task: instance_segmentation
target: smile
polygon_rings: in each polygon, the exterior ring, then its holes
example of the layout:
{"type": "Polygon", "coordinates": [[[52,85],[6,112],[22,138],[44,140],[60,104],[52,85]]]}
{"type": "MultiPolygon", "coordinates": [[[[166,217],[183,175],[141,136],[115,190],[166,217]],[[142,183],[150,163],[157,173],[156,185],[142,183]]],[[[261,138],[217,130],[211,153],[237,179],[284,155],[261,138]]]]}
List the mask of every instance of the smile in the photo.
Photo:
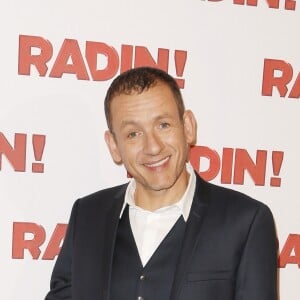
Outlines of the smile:
{"type": "Polygon", "coordinates": [[[161,160],[154,163],[148,164],[143,164],[147,167],[154,168],[159,167],[165,164],[170,158],[170,156],[166,157],[166,158],[161,160]]]}

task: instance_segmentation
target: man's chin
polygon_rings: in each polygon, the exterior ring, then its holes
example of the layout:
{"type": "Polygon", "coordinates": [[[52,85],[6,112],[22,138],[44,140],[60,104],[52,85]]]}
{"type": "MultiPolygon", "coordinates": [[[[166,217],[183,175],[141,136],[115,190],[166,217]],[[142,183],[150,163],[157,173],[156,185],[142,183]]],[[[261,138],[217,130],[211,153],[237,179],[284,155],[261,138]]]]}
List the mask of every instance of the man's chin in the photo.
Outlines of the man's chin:
{"type": "Polygon", "coordinates": [[[166,191],[172,188],[174,184],[174,182],[163,182],[159,181],[161,182],[156,182],[148,183],[147,185],[147,189],[150,190],[159,192],[162,191],[166,191]]]}

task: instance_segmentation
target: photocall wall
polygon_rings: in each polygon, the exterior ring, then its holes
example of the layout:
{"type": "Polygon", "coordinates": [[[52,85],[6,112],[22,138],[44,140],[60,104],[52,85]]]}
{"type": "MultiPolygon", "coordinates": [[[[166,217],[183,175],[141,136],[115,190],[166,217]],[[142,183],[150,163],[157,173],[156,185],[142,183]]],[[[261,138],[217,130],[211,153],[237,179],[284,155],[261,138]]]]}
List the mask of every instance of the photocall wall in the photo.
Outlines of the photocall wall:
{"type": "Polygon", "coordinates": [[[300,4],[293,0],[239,0],[141,1],[41,1],[29,0],[3,3],[0,14],[1,47],[0,132],[0,193],[1,205],[0,222],[1,230],[0,273],[2,280],[2,298],[9,300],[40,300],[47,294],[51,272],[63,241],[72,204],[78,198],[103,188],[128,181],[126,170],[121,166],[114,165],[104,142],[105,120],[103,108],[104,97],[111,80],[120,73],[131,68],[145,65],[159,67],[175,77],[182,91],[187,108],[192,109],[198,121],[197,145],[191,150],[191,162],[198,173],[208,181],[241,191],[267,204],[273,212],[278,232],[279,246],[278,268],[280,275],[280,300],[298,300],[300,295],[300,242],[299,191],[300,144],[299,139],[300,117],[300,45],[299,41],[300,15],[300,4]]]}

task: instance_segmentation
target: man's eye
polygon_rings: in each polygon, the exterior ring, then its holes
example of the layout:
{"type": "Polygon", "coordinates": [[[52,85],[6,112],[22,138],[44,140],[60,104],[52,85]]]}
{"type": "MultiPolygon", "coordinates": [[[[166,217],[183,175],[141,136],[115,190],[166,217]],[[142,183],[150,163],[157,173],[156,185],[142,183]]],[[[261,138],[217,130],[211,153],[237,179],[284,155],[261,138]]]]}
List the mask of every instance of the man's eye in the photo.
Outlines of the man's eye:
{"type": "Polygon", "coordinates": [[[133,138],[137,137],[139,135],[138,132],[134,131],[135,132],[131,132],[128,134],[128,138],[132,139],[133,138]]]}
{"type": "Polygon", "coordinates": [[[160,128],[163,129],[171,127],[170,126],[170,124],[166,122],[162,122],[161,124],[160,122],[160,128]]]}

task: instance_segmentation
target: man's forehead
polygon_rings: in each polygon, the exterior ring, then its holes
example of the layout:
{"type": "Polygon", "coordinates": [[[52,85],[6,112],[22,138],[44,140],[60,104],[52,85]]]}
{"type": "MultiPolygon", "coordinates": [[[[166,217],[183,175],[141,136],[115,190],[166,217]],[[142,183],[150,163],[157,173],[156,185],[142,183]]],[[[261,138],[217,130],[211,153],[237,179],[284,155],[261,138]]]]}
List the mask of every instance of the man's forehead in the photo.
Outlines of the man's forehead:
{"type": "Polygon", "coordinates": [[[140,93],[136,92],[129,94],[122,94],[115,96],[111,104],[111,112],[112,114],[125,112],[134,114],[136,110],[140,113],[145,113],[143,112],[151,113],[152,110],[159,110],[163,113],[166,113],[170,110],[177,109],[177,102],[172,92],[170,90],[163,88],[152,88],[147,90],[140,93]]]}
{"type": "Polygon", "coordinates": [[[142,88],[137,85],[130,88],[126,88],[120,89],[114,92],[114,93],[112,96],[111,101],[112,101],[116,98],[123,96],[134,96],[146,94],[147,92],[155,90],[163,90],[161,91],[169,90],[172,94],[172,91],[170,87],[165,83],[159,80],[157,80],[150,85],[142,89],[142,88]]]}
{"type": "MultiPolygon", "coordinates": [[[[121,127],[124,127],[134,125],[138,125],[144,121],[146,121],[146,119],[137,117],[136,118],[132,118],[128,117],[129,118],[124,117],[126,118],[122,119],[120,123],[121,127]]],[[[150,114],[149,117],[148,121],[155,122],[162,121],[160,120],[165,120],[173,118],[175,118],[167,112],[163,112],[160,114],[151,116],[150,114]]]]}

